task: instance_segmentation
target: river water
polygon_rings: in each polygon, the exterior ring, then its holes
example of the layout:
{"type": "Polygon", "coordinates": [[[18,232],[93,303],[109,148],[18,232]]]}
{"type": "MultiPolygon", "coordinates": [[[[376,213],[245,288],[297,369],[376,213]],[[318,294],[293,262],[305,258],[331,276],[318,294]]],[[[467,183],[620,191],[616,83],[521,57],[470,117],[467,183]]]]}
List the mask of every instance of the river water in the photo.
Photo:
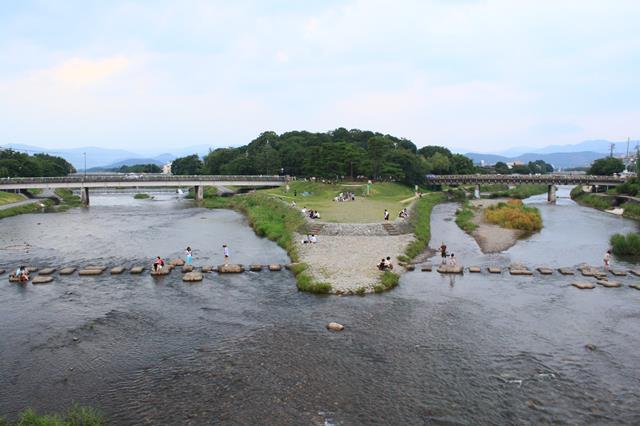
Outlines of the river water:
{"type": "MultiPolygon", "coordinates": [[[[418,271],[404,274],[399,287],[385,294],[362,297],[315,296],[297,291],[290,272],[266,272],[226,276],[208,274],[202,283],[184,284],[177,272],[158,280],[148,276],[57,277],[53,284],[17,286],[4,281],[0,289],[0,413],[12,419],[26,406],[42,411],[60,411],[74,402],[99,408],[114,424],[538,424],[639,424],[640,383],[640,292],[627,287],[581,291],[568,286],[570,279],[554,275],[547,278],[476,275],[449,277],[418,271]],[[324,327],[329,320],[346,324],[342,333],[328,332],[324,327]]],[[[191,208],[189,202],[159,195],[155,200],[133,201],[130,196],[94,196],[91,208],[46,215],[26,215],[0,220],[0,265],[32,264],[40,266],[95,263],[133,265],[159,255],[177,257],[188,244],[194,248],[195,264],[220,264],[222,243],[230,244],[232,261],[240,263],[286,263],[286,254],[273,243],[255,236],[242,216],[230,211],[191,208]]],[[[540,207],[546,228],[501,255],[482,255],[473,241],[450,221],[455,205],[437,205],[432,218],[433,247],[445,240],[461,262],[505,265],[516,260],[528,265],[573,266],[584,261],[598,264],[610,234],[636,229],[635,223],[562,201],[550,207],[534,197],[528,201],[540,207]]]]}

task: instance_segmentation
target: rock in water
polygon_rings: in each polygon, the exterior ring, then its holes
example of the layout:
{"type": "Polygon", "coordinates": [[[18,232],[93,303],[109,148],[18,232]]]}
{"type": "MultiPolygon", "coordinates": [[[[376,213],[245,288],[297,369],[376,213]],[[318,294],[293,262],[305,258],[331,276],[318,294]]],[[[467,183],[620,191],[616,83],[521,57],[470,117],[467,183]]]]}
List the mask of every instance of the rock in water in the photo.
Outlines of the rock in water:
{"type": "Polygon", "coordinates": [[[0,274],[4,274],[5,273],[5,269],[0,268],[0,274]]]}
{"type": "Polygon", "coordinates": [[[637,290],[640,290],[640,285],[638,284],[629,284],[629,287],[637,290]]]}
{"type": "Polygon", "coordinates": [[[538,270],[538,272],[542,275],[551,275],[553,272],[553,270],[549,268],[545,267],[540,267],[536,269],[538,270]]]}
{"type": "Polygon", "coordinates": [[[625,271],[617,269],[611,269],[610,272],[612,275],[617,276],[626,276],[627,274],[625,271]]]}
{"type": "Polygon", "coordinates": [[[591,289],[595,288],[595,285],[591,283],[585,282],[574,282],[570,284],[579,289],[591,289]]]}
{"type": "Polygon", "coordinates": [[[432,264],[422,265],[421,270],[423,272],[432,272],[433,266],[431,265],[432,264]]]}
{"type": "Polygon", "coordinates": [[[170,265],[175,267],[176,266],[182,266],[185,264],[184,260],[179,258],[174,258],[176,259],[171,259],[169,262],[170,265]]]}
{"type": "Polygon", "coordinates": [[[559,268],[558,271],[563,275],[574,275],[575,273],[572,269],[568,268],[559,268]]]}
{"type": "Polygon", "coordinates": [[[470,273],[479,273],[481,272],[481,268],[478,266],[470,266],[468,269],[470,273]]]}
{"type": "Polygon", "coordinates": [[[405,267],[406,270],[409,271],[414,271],[415,269],[415,265],[411,264],[407,264],[405,267]]]}
{"type": "Polygon", "coordinates": [[[437,268],[437,272],[444,274],[462,274],[463,272],[463,268],[462,266],[452,265],[441,265],[437,268]]]}
{"type": "Polygon", "coordinates": [[[488,270],[489,273],[494,274],[500,274],[502,272],[501,268],[497,267],[489,267],[488,270]]]}
{"type": "Polygon", "coordinates": [[[55,272],[57,270],[54,268],[45,268],[39,271],[39,275],[49,275],[55,272]]]}
{"type": "Polygon", "coordinates": [[[258,272],[262,271],[263,267],[262,265],[258,264],[252,264],[249,266],[249,270],[254,272],[258,272]]]}
{"type": "Polygon", "coordinates": [[[38,271],[38,268],[37,267],[29,266],[25,268],[29,273],[33,273],[38,271]]]}
{"type": "Polygon", "coordinates": [[[221,273],[240,273],[244,272],[244,267],[240,265],[234,264],[229,264],[225,265],[219,265],[218,268],[218,272],[221,273]]]}
{"type": "Polygon", "coordinates": [[[81,269],[78,274],[81,276],[91,276],[100,275],[103,271],[100,269],[81,269]]]}
{"type": "Polygon", "coordinates": [[[202,266],[201,271],[204,273],[208,273],[212,271],[212,267],[210,266],[202,266]]]}
{"type": "Polygon", "coordinates": [[[76,268],[74,267],[66,267],[62,269],[59,272],[60,275],[69,275],[75,272],[76,268]]]}
{"type": "Polygon", "coordinates": [[[270,264],[268,268],[269,268],[270,271],[280,271],[282,269],[281,265],[277,264],[270,264]]]}
{"type": "Polygon", "coordinates": [[[133,274],[138,274],[142,273],[145,268],[142,266],[135,266],[131,268],[130,273],[133,274]]]}
{"type": "Polygon", "coordinates": [[[334,331],[342,331],[344,330],[344,326],[341,324],[335,322],[331,322],[326,325],[327,330],[328,329],[334,331]]]}
{"type": "Polygon", "coordinates": [[[53,277],[52,277],[48,275],[38,275],[32,279],[32,283],[35,284],[44,284],[53,281],[53,277]]]}
{"type": "Polygon", "coordinates": [[[153,276],[162,276],[167,275],[171,272],[172,268],[170,267],[165,267],[155,271],[152,269],[151,268],[150,274],[153,276]]]}
{"type": "Polygon", "coordinates": [[[621,283],[619,281],[599,280],[598,279],[597,284],[608,288],[614,288],[621,287],[621,283]]]}
{"type": "Polygon", "coordinates": [[[198,272],[188,272],[183,275],[183,281],[188,282],[193,282],[202,281],[203,277],[202,273],[198,272]]]}
{"type": "Polygon", "coordinates": [[[85,270],[99,270],[102,272],[107,269],[105,268],[107,267],[96,265],[92,265],[84,267],[85,270]]]}
{"type": "Polygon", "coordinates": [[[115,266],[117,267],[113,267],[110,272],[112,275],[116,275],[120,274],[124,272],[124,267],[120,266],[115,266]]]}
{"type": "Polygon", "coordinates": [[[192,272],[193,270],[193,266],[191,265],[184,265],[182,268],[182,272],[185,273],[192,272]]]}

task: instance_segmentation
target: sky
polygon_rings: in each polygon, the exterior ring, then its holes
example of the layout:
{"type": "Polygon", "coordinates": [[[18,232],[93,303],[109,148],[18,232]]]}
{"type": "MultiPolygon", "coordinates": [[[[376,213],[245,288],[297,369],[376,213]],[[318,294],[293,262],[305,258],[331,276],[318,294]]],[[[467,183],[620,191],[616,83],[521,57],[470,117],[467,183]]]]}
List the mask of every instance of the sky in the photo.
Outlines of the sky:
{"type": "Polygon", "coordinates": [[[106,1],[0,1],[0,144],[28,144],[50,149],[94,146],[160,153],[191,145],[236,146],[248,143],[264,131],[284,132],[291,130],[327,131],[340,127],[371,130],[411,139],[417,146],[442,145],[461,151],[496,152],[516,146],[539,147],[554,144],[570,144],[592,139],[626,140],[640,137],[640,1],[636,0],[488,0],[439,0],[195,1],[106,1]]]}

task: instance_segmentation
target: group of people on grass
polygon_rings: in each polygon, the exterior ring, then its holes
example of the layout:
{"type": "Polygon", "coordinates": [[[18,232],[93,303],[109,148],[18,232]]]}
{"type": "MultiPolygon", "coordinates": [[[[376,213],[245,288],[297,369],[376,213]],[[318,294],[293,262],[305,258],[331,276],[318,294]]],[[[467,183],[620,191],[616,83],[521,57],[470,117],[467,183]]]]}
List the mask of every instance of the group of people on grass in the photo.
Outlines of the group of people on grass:
{"type": "Polygon", "coordinates": [[[382,258],[380,262],[377,264],[377,268],[381,271],[393,270],[393,265],[389,256],[385,257],[387,258],[382,258]]]}
{"type": "Polygon", "coordinates": [[[311,219],[320,219],[320,215],[318,211],[317,210],[307,209],[306,206],[302,208],[301,211],[304,215],[311,219]]]}
{"type": "Polygon", "coordinates": [[[310,234],[312,235],[307,234],[305,238],[302,240],[302,244],[314,244],[318,242],[317,237],[315,234],[310,234]]]}
{"type": "MultiPolygon", "coordinates": [[[[165,266],[165,261],[160,257],[162,256],[157,256],[152,266],[152,271],[157,273],[161,271],[165,266]]],[[[185,250],[184,257],[185,255],[185,265],[191,266],[193,261],[193,251],[189,245],[185,250]]],[[[230,254],[229,247],[225,244],[223,244],[224,265],[228,264],[230,254]]]]}
{"type": "Polygon", "coordinates": [[[348,201],[355,201],[355,194],[352,192],[348,192],[344,193],[342,191],[339,195],[333,198],[333,201],[339,202],[348,201]]]}

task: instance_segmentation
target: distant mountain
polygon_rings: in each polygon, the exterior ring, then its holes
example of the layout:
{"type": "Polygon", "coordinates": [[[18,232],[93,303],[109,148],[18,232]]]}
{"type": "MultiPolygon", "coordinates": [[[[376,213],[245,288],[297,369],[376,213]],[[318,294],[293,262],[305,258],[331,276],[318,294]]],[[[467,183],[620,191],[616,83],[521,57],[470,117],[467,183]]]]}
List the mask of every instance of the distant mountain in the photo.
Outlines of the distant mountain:
{"type": "MultiPolygon", "coordinates": [[[[610,154],[610,144],[615,143],[614,153],[620,155],[626,153],[627,145],[627,141],[612,142],[607,140],[588,140],[576,144],[556,145],[550,145],[542,148],[520,147],[515,147],[496,153],[506,157],[514,157],[528,153],[544,154],[563,153],[595,152],[597,153],[610,154]]],[[[635,151],[636,145],[640,144],[640,140],[633,140],[629,142],[629,151],[635,151]]]]}
{"type": "Polygon", "coordinates": [[[605,157],[606,153],[601,153],[589,151],[581,152],[567,152],[545,153],[527,153],[513,157],[509,157],[492,154],[470,153],[464,154],[470,158],[477,164],[483,161],[487,164],[494,164],[499,161],[506,162],[519,161],[526,164],[531,161],[542,160],[554,166],[554,168],[562,168],[579,167],[588,166],[597,159],[605,157]]]}
{"type": "Polygon", "coordinates": [[[123,166],[130,166],[142,164],[154,164],[162,167],[166,162],[156,160],[158,159],[149,158],[134,158],[130,159],[122,160],[103,166],[98,166],[86,169],[89,172],[94,172],[111,171],[119,168],[123,166]]]}

